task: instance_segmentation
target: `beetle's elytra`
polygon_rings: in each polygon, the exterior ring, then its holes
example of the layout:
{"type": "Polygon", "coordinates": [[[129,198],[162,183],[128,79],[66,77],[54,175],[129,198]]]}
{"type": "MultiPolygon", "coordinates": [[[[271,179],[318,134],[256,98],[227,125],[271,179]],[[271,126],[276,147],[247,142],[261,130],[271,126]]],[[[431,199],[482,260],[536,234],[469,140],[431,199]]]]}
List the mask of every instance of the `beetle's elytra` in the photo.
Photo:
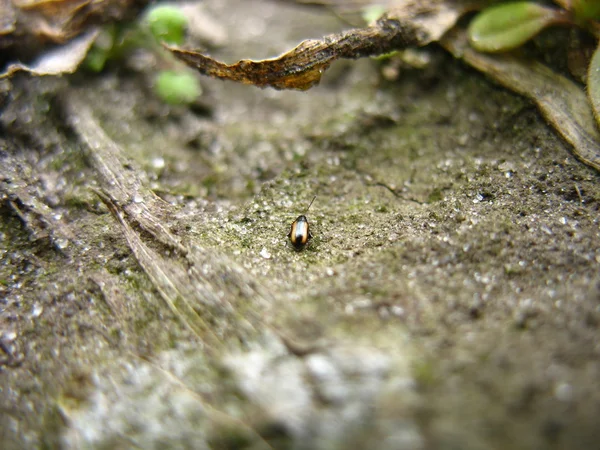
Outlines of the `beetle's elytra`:
{"type": "MultiPolygon", "coordinates": [[[[312,237],[308,220],[305,214],[301,215],[292,223],[290,231],[288,235],[291,243],[296,250],[302,250],[307,244],[312,237]]],[[[316,198],[315,195],[310,203],[306,211],[307,212],[316,198]]]]}

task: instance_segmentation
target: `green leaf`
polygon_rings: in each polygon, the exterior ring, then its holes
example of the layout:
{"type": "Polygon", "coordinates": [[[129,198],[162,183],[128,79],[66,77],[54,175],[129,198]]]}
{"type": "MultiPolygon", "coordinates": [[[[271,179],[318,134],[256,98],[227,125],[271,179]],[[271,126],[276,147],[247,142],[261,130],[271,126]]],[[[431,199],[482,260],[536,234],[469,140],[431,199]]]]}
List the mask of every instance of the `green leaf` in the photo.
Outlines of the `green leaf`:
{"type": "Polygon", "coordinates": [[[88,52],[84,61],[84,67],[92,71],[97,73],[102,71],[108,59],[110,59],[115,40],[116,32],[116,27],[113,25],[108,25],[99,33],[93,45],[88,52]]]}
{"type": "Polygon", "coordinates": [[[168,71],[161,71],[157,76],[154,87],[155,93],[166,103],[174,105],[177,104],[189,104],[195,101],[201,95],[202,91],[201,87],[197,78],[194,74],[187,71],[182,72],[168,71]]]}
{"type": "Polygon", "coordinates": [[[511,50],[523,44],[549,25],[563,20],[563,15],[560,11],[545,7],[539,4],[528,2],[515,2],[498,5],[486,9],[476,16],[469,26],[469,39],[472,47],[481,52],[499,52],[511,50]]]}
{"type": "Polygon", "coordinates": [[[576,18],[579,20],[586,20],[591,19],[600,20],[600,1],[596,0],[572,0],[571,8],[575,14],[576,18]]]}
{"type": "Polygon", "coordinates": [[[187,19],[182,10],[176,7],[170,6],[158,6],[150,10],[146,17],[150,30],[157,40],[166,42],[166,43],[179,45],[183,43],[186,29],[187,29],[187,19]]]}
{"type": "Polygon", "coordinates": [[[587,84],[587,88],[588,96],[590,100],[596,121],[596,123],[600,125],[600,43],[594,53],[588,69],[587,84]]]}

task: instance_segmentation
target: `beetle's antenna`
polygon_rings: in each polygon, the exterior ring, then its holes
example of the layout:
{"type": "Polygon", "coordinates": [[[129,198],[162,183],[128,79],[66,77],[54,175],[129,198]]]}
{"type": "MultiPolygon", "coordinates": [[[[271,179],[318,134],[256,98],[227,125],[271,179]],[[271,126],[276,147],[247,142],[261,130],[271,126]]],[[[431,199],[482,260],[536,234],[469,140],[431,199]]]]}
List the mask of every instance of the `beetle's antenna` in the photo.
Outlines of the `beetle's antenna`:
{"type": "Polygon", "coordinates": [[[306,213],[307,213],[313,203],[316,198],[316,194],[311,201],[305,212],[306,213]]]}

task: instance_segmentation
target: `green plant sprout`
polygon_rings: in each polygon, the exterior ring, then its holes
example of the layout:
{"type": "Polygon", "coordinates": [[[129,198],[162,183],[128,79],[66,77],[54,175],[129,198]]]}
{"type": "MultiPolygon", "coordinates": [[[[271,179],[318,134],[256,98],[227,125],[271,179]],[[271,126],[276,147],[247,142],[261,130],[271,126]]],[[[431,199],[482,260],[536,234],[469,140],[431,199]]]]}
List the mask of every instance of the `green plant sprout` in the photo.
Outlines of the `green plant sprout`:
{"type": "MultiPolygon", "coordinates": [[[[469,27],[468,33],[471,46],[481,52],[505,52],[521,46],[545,28],[556,25],[576,26],[587,31],[595,37],[600,39],[600,0],[554,0],[561,8],[553,7],[529,1],[503,3],[491,6],[480,12],[472,21],[469,27]]],[[[587,91],[597,124],[600,124],[600,45],[595,51],[588,68],[587,77],[587,91]]]]}
{"type": "Polygon", "coordinates": [[[151,9],[146,15],[145,20],[154,37],[158,40],[171,44],[181,45],[184,40],[187,27],[187,19],[182,10],[178,8],[170,6],[158,6],[151,9]]]}
{"type": "Polygon", "coordinates": [[[551,8],[537,3],[527,2],[512,2],[492,6],[484,10],[474,18],[469,27],[469,36],[470,44],[477,50],[483,52],[503,52],[519,47],[532,38],[545,28],[552,25],[571,23],[569,13],[563,9],[551,8]]]}
{"type": "Polygon", "coordinates": [[[184,42],[188,24],[187,19],[182,10],[173,6],[157,6],[150,9],[140,21],[120,27],[114,25],[110,25],[103,29],[88,53],[84,65],[87,69],[96,72],[101,72],[108,61],[121,59],[136,48],[144,48],[153,52],[157,57],[161,69],[154,75],[153,88],[154,92],[163,102],[173,105],[193,103],[202,94],[202,89],[195,73],[178,61],[168,52],[163,49],[161,42],[179,45],[184,42]]]}
{"type": "Polygon", "coordinates": [[[171,71],[163,70],[158,73],[155,79],[154,90],[158,97],[162,99],[165,103],[172,104],[189,104],[195,101],[201,95],[201,89],[195,74],[188,71],[171,71]]]}

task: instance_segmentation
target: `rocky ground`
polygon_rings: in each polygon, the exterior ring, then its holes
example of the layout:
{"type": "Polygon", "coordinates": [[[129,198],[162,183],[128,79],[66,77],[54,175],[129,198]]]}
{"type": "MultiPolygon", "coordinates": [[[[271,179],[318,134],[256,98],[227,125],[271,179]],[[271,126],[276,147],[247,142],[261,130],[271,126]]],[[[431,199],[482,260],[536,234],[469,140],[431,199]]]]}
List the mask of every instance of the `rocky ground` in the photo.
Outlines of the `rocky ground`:
{"type": "MultiPolygon", "coordinates": [[[[591,449],[600,441],[600,274],[600,174],[577,160],[529,102],[504,90],[434,46],[420,52],[425,68],[403,67],[394,81],[381,76],[385,61],[337,61],[317,88],[302,93],[267,90],[202,78],[203,96],[192,108],[166,106],[153,97],[143,57],[126,67],[110,67],[100,75],[81,73],[57,79],[18,75],[0,85],[5,103],[0,120],[0,304],[1,354],[0,379],[0,436],[4,448],[45,448],[542,449],[591,449]],[[308,215],[314,238],[304,251],[294,252],[286,237],[291,223],[317,195],[308,215]]],[[[320,9],[275,2],[204,1],[201,14],[211,19],[221,47],[211,52],[225,61],[274,56],[303,40],[341,30],[347,26],[320,9]]]]}

